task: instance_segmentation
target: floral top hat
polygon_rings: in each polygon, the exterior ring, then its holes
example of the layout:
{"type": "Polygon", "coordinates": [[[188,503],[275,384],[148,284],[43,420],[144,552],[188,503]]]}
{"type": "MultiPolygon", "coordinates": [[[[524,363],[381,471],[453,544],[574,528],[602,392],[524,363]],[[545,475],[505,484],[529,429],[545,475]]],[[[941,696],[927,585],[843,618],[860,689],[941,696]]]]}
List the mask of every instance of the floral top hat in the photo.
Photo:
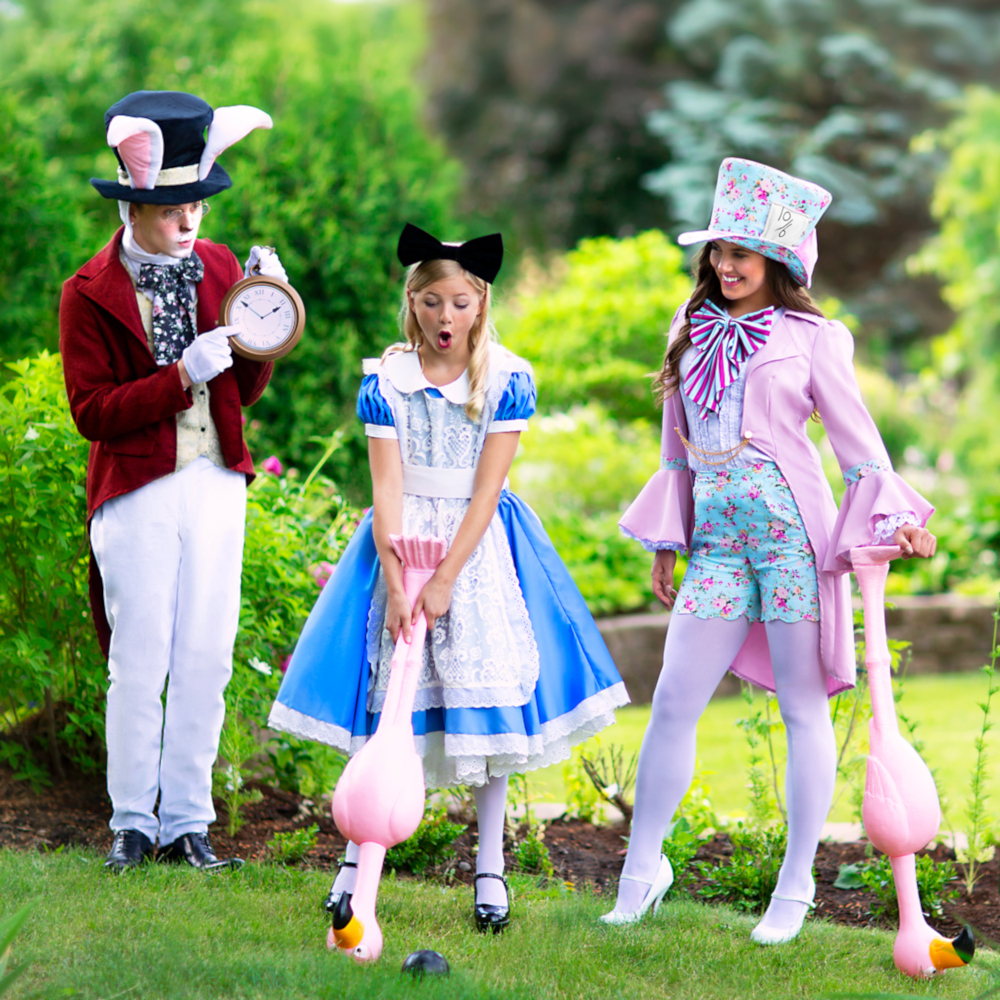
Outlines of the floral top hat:
{"type": "Polygon", "coordinates": [[[110,108],[105,116],[108,144],[114,148],[119,162],[118,179],[113,181],[92,178],[91,183],[106,198],[155,204],[185,204],[204,199],[232,186],[231,178],[215,160],[223,151],[256,128],[272,128],[270,115],[254,107],[242,105],[214,109],[202,99],[188,93],[165,91],[140,91],[128,95],[110,108]]]}
{"type": "Polygon", "coordinates": [[[742,158],[726,158],[720,166],[709,229],[679,234],[677,241],[682,246],[717,239],[735,243],[785,264],[797,282],[808,288],[818,256],[815,226],[832,201],[832,195],[819,185],[797,178],[764,164],[742,158]]]}

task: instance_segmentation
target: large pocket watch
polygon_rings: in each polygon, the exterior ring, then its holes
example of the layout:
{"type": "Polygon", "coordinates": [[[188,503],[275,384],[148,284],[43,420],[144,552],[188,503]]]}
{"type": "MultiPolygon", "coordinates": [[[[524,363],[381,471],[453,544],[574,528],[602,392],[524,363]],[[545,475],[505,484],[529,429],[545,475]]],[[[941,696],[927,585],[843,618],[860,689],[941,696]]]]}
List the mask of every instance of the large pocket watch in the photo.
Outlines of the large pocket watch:
{"type": "Polygon", "coordinates": [[[220,312],[220,325],[237,325],[242,332],[229,338],[232,351],[255,361],[271,361],[287,355],[299,342],[305,326],[305,311],[301,296],[287,283],[277,278],[256,274],[242,279],[231,287],[222,301],[220,312]]]}

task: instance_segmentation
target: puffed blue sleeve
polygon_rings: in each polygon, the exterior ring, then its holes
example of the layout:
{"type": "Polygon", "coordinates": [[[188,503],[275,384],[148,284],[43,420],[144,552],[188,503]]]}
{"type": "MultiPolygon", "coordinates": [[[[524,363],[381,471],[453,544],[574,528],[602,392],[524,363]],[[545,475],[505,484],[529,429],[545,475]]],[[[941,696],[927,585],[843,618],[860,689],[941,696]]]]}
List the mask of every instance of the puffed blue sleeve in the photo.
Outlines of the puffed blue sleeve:
{"type": "Polygon", "coordinates": [[[378,375],[373,373],[364,375],[357,402],[357,415],[364,422],[367,436],[395,439],[398,437],[394,424],[394,417],[391,409],[380,391],[378,375]]]}
{"type": "Polygon", "coordinates": [[[537,392],[531,373],[526,371],[517,371],[512,373],[499,402],[491,423],[488,429],[488,433],[523,431],[528,428],[528,419],[536,412],[537,392]]]}

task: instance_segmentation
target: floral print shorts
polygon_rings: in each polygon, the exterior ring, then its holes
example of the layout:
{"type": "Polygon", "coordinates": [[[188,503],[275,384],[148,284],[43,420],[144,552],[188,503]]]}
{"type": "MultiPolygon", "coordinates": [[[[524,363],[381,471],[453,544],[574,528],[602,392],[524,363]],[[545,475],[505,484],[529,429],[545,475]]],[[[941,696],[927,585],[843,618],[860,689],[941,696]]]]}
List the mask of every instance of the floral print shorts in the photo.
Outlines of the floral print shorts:
{"type": "Polygon", "coordinates": [[[694,485],[695,523],[689,561],[675,604],[675,612],[705,618],[734,619],[743,616],[752,621],[819,621],[819,601],[815,558],[798,509],[787,482],[773,462],[761,462],[728,472],[697,473],[694,485]]]}

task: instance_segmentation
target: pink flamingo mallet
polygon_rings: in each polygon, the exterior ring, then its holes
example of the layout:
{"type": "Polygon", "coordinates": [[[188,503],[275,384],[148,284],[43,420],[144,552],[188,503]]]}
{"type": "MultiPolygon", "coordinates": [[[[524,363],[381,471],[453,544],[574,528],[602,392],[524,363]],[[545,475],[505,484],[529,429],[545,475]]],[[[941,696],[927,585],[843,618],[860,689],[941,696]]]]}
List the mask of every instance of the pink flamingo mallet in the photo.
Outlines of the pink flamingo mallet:
{"type": "MultiPolygon", "coordinates": [[[[386,850],[409,838],[420,824],[424,812],[425,790],[422,760],[416,751],[412,723],[414,697],[422,667],[427,625],[422,613],[414,626],[409,645],[400,633],[391,662],[389,681],[377,731],[346,765],[333,796],[332,815],[342,835],[360,846],[355,893],[340,896],[326,944],[351,955],[358,962],[376,961],[382,952],[383,936],[374,911],[386,850]]],[[[411,606],[446,554],[449,544],[442,538],[390,535],[390,543],[403,565],[403,586],[411,606]]]]}
{"type": "Polygon", "coordinates": [[[885,585],[890,561],[902,554],[900,547],[891,545],[851,548],[852,564],[860,586],[864,610],[867,667],[873,712],[869,724],[870,742],[862,814],[865,831],[873,846],[889,857],[899,905],[900,925],[892,953],[897,969],[912,977],[930,976],[945,969],[967,965],[972,959],[976,945],[968,926],[953,940],[944,939],[926,923],[920,904],[914,855],[938,834],[941,816],[936,787],[931,773],[915,749],[900,735],[891,685],[890,656],[885,627],[884,608],[885,585]]]}

